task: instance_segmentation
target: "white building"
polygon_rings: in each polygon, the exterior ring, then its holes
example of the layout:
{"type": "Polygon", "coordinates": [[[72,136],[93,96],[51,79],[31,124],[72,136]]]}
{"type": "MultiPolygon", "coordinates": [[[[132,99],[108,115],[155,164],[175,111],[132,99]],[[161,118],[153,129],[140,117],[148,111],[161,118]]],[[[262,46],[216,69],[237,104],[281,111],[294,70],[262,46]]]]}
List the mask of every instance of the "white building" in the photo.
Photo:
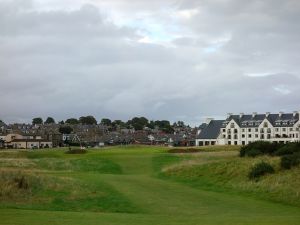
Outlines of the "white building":
{"type": "Polygon", "coordinates": [[[300,125],[299,116],[300,112],[296,111],[292,113],[285,113],[281,112],[277,114],[273,114],[269,113],[261,114],[254,113],[250,114],[244,114],[242,113],[238,115],[228,114],[226,120],[216,120],[210,119],[205,123],[200,126],[202,128],[197,136],[196,141],[196,146],[209,145],[245,145],[254,141],[263,140],[263,141],[278,142],[283,143],[300,141],[300,125]]]}

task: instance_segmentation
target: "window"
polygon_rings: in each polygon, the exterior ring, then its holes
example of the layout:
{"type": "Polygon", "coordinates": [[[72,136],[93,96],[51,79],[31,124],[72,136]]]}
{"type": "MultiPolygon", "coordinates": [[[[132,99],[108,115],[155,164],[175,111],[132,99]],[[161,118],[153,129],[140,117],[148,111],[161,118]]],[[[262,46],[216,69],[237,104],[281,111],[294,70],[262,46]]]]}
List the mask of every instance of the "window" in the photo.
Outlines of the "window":
{"type": "Polygon", "coordinates": [[[237,145],[237,141],[236,142],[235,140],[234,145],[237,145]]]}
{"type": "Polygon", "coordinates": [[[250,129],[249,127],[248,132],[251,132],[251,128],[250,129]]]}
{"type": "Polygon", "coordinates": [[[251,138],[251,134],[249,134],[248,137],[251,138]]]}
{"type": "Polygon", "coordinates": [[[293,131],[293,128],[290,128],[290,131],[293,131]]]}
{"type": "Polygon", "coordinates": [[[225,130],[227,129],[222,129],[223,132],[227,131],[225,130]]]}
{"type": "Polygon", "coordinates": [[[234,123],[231,123],[230,126],[232,128],[234,128],[234,123]]]}
{"type": "Polygon", "coordinates": [[[245,145],[245,141],[242,141],[242,145],[245,145]]]}
{"type": "Polygon", "coordinates": [[[242,134],[242,138],[245,138],[245,134],[242,134]]]}
{"type": "Polygon", "coordinates": [[[258,128],[257,129],[256,127],[255,132],[258,132],[258,128]]]}
{"type": "Polygon", "coordinates": [[[236,129],[234,129],[234,133],[238,133],[238,130],[236,129]]]}
{"type": "Polygon", "coordinates": [[[263,126],[265,127],[268,127],[268,123],[266,122],[265,121],[263,126]]]}
{"type": "Polygon", "coordinates": [[[276,128],[275,131],[278,132],[279,130],[279,128],[276,128]]]}
{"type": "Polygon", "coordinates": [[[231,145],[231,141],[228,141],[228,145],[231,145]]]}
{"type": "Polygon", "coordinates": [[[258,138],[258,134],[255,134],[255,138],[258,138]]]}
{"type": "Polygon", "coordinates": [[[245,132],[245,129],[242,129],[242,132],[245,132]]]}
{"type": "Polygon", "coordinates": [[[286,129],[287,128],[282,128],[282,132],[283,130],[285,133],[286,129]]]}

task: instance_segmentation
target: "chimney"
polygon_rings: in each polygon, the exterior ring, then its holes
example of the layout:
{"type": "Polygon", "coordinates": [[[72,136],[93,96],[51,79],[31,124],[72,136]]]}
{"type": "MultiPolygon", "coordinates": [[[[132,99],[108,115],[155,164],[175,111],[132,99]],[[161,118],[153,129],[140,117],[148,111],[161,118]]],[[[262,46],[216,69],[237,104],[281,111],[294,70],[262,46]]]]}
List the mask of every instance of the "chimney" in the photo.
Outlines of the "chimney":
{"type": "Polygon", "coordinates": [[[240,117],[241,119],[244,115],[244,113],[240,113],[240,117]]]}
{"type": "Polygon", "coordinates": [[[281,118],[283,113],[285,112],[279,112],[279,117],[281,118]]]}
{"type": "Polygon", "coordinates": [[[227,119],[234,114],[231,113],[227,113],[227,119]]]}
{"type": "Polygon", "coordinates": [[[297,117],[296,116],[298,112],[296,111],[293,112],[293,117],[297,117]]]}
{"type": "Polygon", "coordinates": [[[205,124],[206,122],[207,126],[214,118],[206,118],[205,124]]]}
{"type": "Polygon", "coordinates": [[[270,112],[266,112],[265,116],[266,115],[267,118],[270,114],[270,112]]]}
{"type": "Polygon", "coordinates": [[[253,112],[252,114],[252,118],[254,118],[257,114],[257,112],[253,112]]]}

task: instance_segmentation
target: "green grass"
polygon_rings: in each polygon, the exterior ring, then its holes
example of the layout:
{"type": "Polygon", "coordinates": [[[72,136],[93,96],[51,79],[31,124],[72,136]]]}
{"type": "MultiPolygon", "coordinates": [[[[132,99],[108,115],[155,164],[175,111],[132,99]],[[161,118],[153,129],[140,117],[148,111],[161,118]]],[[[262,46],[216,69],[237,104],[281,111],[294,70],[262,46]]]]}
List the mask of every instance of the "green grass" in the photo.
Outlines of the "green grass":
{"type": "Polygon", "coordinates": [[[292,197],[299,186],[299,173],[298,168],[288,171],[280,171],[278,165],[278,159],[263,158],[275,165],[276,171],[274,175],[268,176],[256,183],[248,181],[244,176],[252,164],[263,159],[242,159],[238,158],[236,149],[218,147],[202,148],[200,153],[193,154],[189,153],[179,154],[167,153],[168,149],[160,147],[128,146],[106,148],[99,150],[89,150],[87,154],[65,154],[65,149],[45,150],[30,152],[0,152],[0,189],[0,224],[52,224],[103,224],[108,225],[118,224],[131,225],[140,224],[173,225],[228,224],[286,225],[293,225],[300,224],[300,207],[297,202],[298,197],[292,197]],[[28,188],[19,188],[16,182],[23,176],[28,184],[28,188]],[[280,182],[274,187],[275,181],[280,182]]]}

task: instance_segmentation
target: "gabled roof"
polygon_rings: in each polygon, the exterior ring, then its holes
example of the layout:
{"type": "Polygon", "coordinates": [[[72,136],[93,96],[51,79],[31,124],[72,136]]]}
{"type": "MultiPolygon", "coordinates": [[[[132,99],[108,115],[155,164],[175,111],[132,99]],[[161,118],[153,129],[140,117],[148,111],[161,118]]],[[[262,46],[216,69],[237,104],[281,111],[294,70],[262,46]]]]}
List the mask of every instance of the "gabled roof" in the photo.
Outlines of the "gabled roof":
{"type": "Polygon", "coordinates": [[[207,124],[205,128],[201,131],[197,138],[198,139],[217,139],[220,133],[220,129],[222,128],[222,123],[223,125],[224,120],[211,120],[209,124],[207,124]]]}
{"type": "Polygon", "coordinates": [[[264,119],[267,119],[273,126],[278,127],[284,127],[293,126],[299,119],[299,113],[294,114],[292,113],[282,113],[281,115],[279,114],[267,114],[269,115],[263,114],[258,114],[252,115],[248,114],[244,115],[230,115],[224,122],[222,126],[223,127],[224,127],[232,120],[233,120],[241,127],[257,127],[261,124],[264,119]]]}

